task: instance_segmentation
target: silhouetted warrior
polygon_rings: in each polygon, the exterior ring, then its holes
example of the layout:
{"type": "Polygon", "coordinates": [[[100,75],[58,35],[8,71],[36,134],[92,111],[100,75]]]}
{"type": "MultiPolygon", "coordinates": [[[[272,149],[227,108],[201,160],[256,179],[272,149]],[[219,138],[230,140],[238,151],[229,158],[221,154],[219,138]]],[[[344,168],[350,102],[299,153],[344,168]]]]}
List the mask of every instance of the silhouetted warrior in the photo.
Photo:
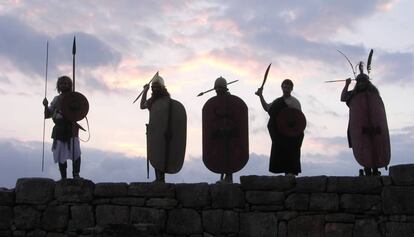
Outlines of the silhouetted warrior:
{"type": "Polygon", "coordinates": [[[67,120],[63,117],[61,105],[62,98],[64,96],[72,91],[72,80],[67,76],[60,76],[57,81],[57,90],[59,95],[54,97],[49,106],[47,98],[43,100],[45,118],[52,118],[55,124],[53,128],[52,136],[53,140],[52,150],[55,163],[59,163],[59,169],[62,180],[67,178],[66,168],[67,170],[67,164],[66,160],[72,160],[73,172],[73,178],[80,178],[79,173],[80,173],[81,155],[80,144],[78,135],[79,127],[75,122],[75,127],[72,122],[67,120]]]}
{"type": "Polygon", "coordinates": [[[299,101],[291,95],[293,88],[293,82],[286,78],[281,85],[283,96],[276,99],[271,104],[267,104],[262,93],[263,91],[260,87],[256,93],[259,97],[264,110],[268,112],[270,118],[267,126],[272,140],[272,145],[270,157],[269,171],[275,173],[285,173],[285,175],[296,175],[301,172],[300,156],[301,154],[300,150],[304,136],[303,130],[299,135],[293,136],[288,136],[283,133],[277,125],[277,119],[279,114],[286,108],[292,108],[301,111],[301,106],[299,101]]]}
{"type": "MultiPolygon", "coordinates": [[[[361,71],[361,72],[356,78],[356,85],[352,90],[348,91],[349,86],[351,82],[350,78],[346,80],[345,85],[342,91],[341,96],[341,101],[346,103],[349,108],[353,100],[357,95],[362,95],[361,93],[365,92],[369,92],[371,94],[375,95],[375,97],[379,97],[379,92],[377,88],[369,81],[369,76],[365,74],[361,71]]],[[[369,167],[364,167],[365,175],[378,175],[382,174],[378,171],[378,167],[371,168],[369,167]]],[[[347,135],[349,148],[354,148],[354,141],[352,141],[350,131],[350,126],[351,118],[348,124],[347,135]]],[[[368,102],[368,108],[371,106],[377,106],[374,103],[364,98],[361,99],[365,102],[368,102]]],[[[366,112],[364,107],[364,110],[359,110],[355,112],[359,113],[364,113],[366,112]]],[[[370,144],[357,144],[363,146],[370,146],[370,144]]],[[[361,170],[359,175],[363,175],[362,170],[361,170]]],[[[370,159],[368,156],[363,159],[370,159]]],[[[362,116],[371,116],[366,114],[362,116]]],[[[355,105],[359,106],[363,104],[361,104],[355,105]]],[[[368,133],[369,131],[365,132],[368,133]]],[[[382,105],[382,100],[381,103],[382,105]]],[[[384,115],[385,117],[385,112],[384,115]]]]}

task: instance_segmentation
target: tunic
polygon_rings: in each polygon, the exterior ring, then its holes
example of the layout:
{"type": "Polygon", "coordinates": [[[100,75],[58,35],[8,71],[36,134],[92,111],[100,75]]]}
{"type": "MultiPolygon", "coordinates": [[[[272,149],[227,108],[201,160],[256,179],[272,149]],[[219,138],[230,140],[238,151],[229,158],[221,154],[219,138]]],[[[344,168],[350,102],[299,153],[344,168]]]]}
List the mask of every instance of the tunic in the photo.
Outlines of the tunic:
{"type": "Polygon", "coordinates": [[[268,124],[268,130],[272,140],[272,145],[270,157],[269,171],[273,173],[290,173],[297,174],[301,172],[300,157],[300,150],[302,143],[304,135],[303,133],[296,137],[288,137],[280,133],[277,128],[276,121],[276,117],[283,109],[288,107],[297,109],[301,110],[300,104],[298,100],[291,96],[286,99],[282,97],[278,98],[270,104],[270,107],[268,111],[270,118],[268,124]]]}

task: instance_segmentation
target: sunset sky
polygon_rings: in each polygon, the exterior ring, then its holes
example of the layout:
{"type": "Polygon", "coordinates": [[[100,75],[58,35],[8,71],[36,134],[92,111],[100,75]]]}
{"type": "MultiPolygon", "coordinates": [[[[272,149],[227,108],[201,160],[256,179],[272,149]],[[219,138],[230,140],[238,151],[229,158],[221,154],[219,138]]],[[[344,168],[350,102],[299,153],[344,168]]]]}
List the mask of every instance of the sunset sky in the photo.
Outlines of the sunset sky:
{"type": "MultiPolygon", "coordinates": [[[[50,102],[56,94],[56,78],[62,75],[72,76],[72,42],[75,35],[77,42],[76,69],[76,89],[89,99],[89,107],[90,142],[81,142],[82,158],[81,176],[96,182],[146,182],[146,148],[145,125],[148,121],[148,110],[139,110],[139,103],[131,103],[157,70],[163,78],[172,97],[185,105],[188,118],[186,156],[182,172],[166,176],[167,182],[216,182],[219,175],[209,171],[202,162],[201,110],[204,104],[215,92],[196,97],[198,93],[213,87],[214,80],[221,75],[229,81],[240,80],[229,87],[231,93],[243,99],[249,108],[249,141],[250,159],[245,168],[235,175],[270,175],[268,168],[271,141],[266,126],[269,117],[261,107],[259,99],[254,93],[261,84],[266,67],[273,63],[263,93],[268,103],[281,95],[280,82],[289,77],[295,84],[293,95],[299,99],[308,122],[302,149],[302,176],[321,175],[357,175],[359,167],[347,145],[346,134],[349,108],[338,100],[344,83],[324,83],[324,81],[353,77],[350,65],[336,50],[344,52],[355,66],[359,61],[366,61],[370,48],[374,49],[371,77],[373,82],[378,88],[386,108],[391,138],[391,165],[414,162],[414,105],[414,31],[412,26],[414,2],[409,0],[344,1],[340,0],[256,1],[239,0],[221,1],[160,1],[154,0],[126,1],[30,1],[0,1],[0,105],[3,111],[0,117],[0,187],[13,187],[19,177],[38,177],[59,178],[57,166],[52,159],[50,134],[54,122],[46,120],[45,171],[41,172],[43,116],[42,102],[45,91],[46,42],[49,42],[49,59],[47,96],[50,102]]],[[[87,139],[88,133],[81,133],[81,139],[87,139]]],[[[150,182],[155,177],[151,169],[150,182]]],[[[383,175],[389,173],[382,168],[383,175]]]]}

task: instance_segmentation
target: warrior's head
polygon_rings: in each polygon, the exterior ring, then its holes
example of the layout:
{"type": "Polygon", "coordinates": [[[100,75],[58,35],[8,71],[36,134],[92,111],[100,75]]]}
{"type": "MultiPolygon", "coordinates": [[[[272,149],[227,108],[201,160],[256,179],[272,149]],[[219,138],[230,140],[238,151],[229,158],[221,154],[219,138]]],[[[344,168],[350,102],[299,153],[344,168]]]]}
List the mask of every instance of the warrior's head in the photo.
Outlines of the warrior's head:
{"type": "Polygon", "coordinates": [[[69,92],[72,90],[72,82],[71,78],[65,75],[60,77],[59,77],[57,81],[56,90],[57,88],[58,93],[62,93],[69,92]]]}
{"type": "Polygon", "coordinates": [[[283,96],[288,97],[286,96],[290,96],[293,89],[293,83],[290,79],[286,79],[282,82],[281,87],[283,94],[283,96]]]}
{"type": "Polygon", "coordinates": [[[153,79],[151,85],[152,92],[152,96],[159,97],[166,95],[170,95],[169,94],[165,86],[164,80],[157,72],[153,79]]]}
{"type": "Polygon", "coordinates": [[[222,77],[220,77],[216,79],[214,84],[214,88],[217,94],[217,95],[221,95],[226,94],[228,90],[227,85],[227,80],[222,77]]]}

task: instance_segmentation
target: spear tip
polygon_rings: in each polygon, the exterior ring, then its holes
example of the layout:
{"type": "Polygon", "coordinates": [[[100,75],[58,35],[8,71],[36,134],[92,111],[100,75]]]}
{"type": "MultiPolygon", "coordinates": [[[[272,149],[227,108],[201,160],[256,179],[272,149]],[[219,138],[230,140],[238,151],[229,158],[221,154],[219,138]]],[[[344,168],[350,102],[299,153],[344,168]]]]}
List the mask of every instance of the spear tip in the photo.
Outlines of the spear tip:
{"type": "Polygon", "coordinates": [[[75,35],[73,41],[72,54],[75,55],[76,53],[76,37],[75,35]]]}
{"type": "Polygon", "coordinates": [[[202,92],[198,94],[197,97],[199,97],[203,95],[205,93],[202,92]]]}

